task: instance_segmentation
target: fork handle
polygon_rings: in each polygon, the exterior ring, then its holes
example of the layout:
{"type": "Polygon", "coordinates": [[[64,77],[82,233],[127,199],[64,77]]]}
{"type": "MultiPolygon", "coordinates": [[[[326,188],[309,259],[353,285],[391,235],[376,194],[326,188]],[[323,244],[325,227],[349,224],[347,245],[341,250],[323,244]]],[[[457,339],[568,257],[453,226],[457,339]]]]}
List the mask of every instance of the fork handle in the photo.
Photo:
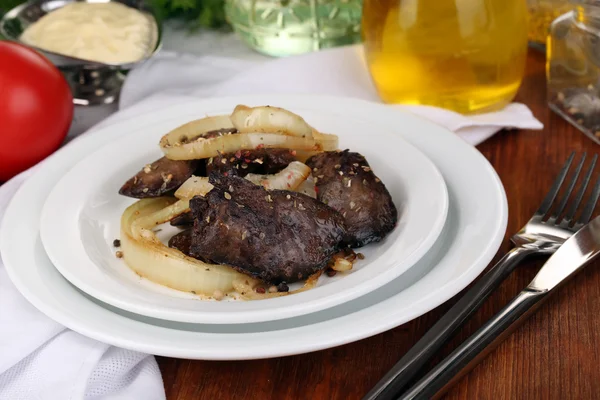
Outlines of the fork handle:
{"type": "Polygon", "coordinates": [[[365,396],[362,400],[388,400],[397,398],[417,374],[441,347],[452,337],[455,332],[482,304],[489,296],[523,259],[536,252],[532,248],[516,247],[508,252],[457,301],[425,334],[365,396]]]}
{"type": "Polygon", "coordinates": [[[517,295],[513,300],[447,357],[437,365],[412,387],[397,399],[402,400],[426,400],[439,398],[455,383],[478,364],[532,314],[541,305],[548,296],[549,291],[538,291],[527,288],[517,295]]]}

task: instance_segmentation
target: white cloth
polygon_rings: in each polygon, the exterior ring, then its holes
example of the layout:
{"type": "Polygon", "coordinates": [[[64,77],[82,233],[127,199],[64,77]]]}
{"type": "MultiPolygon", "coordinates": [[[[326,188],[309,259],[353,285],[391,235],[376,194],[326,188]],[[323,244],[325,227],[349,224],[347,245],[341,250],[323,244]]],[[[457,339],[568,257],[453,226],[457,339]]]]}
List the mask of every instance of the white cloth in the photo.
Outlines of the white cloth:
{"type": "MultiPolygon", "coordinates": [[[[119,349],[100,343],[68,330],[43,315],[35,309],[17,292],[0,262],[0,400],[59,399],[164,399],[164,393],[160,373],[153,357],[135,352],[119,349]]],[[[168,104],[181,103],[193,98],[213,96],[255,93],[303,93],[337,95],[378,101],[363,61],[360,47],[354,46],[267,62],[232,59],[206,56],[202,57],[164,53],[131,72],[123,89],[120,106],[122,110],[99,124],[104,126],[162,108],[168,104]]],[[[452,112],[431,107],[396,106],[430,119],[454,131],[473,145],[479,143],[504,127],[534,129],[542,127],[525,105],[512,104],[505,109],[495,113],[466,117],[452,112]]],[[[34,167],[0,187],[0,221],[11,197],[23,181],[38,167],[34,167]]]]}
{"type": "MultiPolygon", "coordinates": [[[[159,400],[165,398],[161,375],[153,356],[117,348],[96,341],[69,330],[48,318],[26,301],[11,283],[0,260],[0,400],[16,400],[115,399],[146,399],[159,400]]],[[[38,166],[12,179],[0,187],[0,222],[11,198],[21,184],[38,166]]]]}
{"type": "MultiPolygon", "coordinates": [[[[45,316],[25,300],[11,283],[0,258],[0,400],[61,400],[66,399],[121,400],[138,399],[163,400],[165,396],[161,374],[155,359],[150,355],[114,347],[88,338],[69,330],[45,316]]],[[[23,182],[38,169],[38,165],[14,178],[0,187],[0,223],[11,198],[23,182]]]]}

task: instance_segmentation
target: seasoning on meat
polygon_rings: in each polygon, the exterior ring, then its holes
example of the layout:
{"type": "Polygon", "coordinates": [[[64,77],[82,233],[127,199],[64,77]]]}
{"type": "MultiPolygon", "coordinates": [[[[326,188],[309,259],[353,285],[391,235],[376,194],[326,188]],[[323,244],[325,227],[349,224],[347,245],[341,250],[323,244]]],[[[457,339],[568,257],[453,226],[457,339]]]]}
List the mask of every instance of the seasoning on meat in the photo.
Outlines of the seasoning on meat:
{"type": "Polygon", "coordinates": [[[343,219],[339,213],[324,204],[301,193],[279,190],[269,191],[242,178],[234,176],[224,176],[213,173],[209,178],[214,187],[205,197],[197,196],[190,200],[190,207],[194,216],[194,225],[191,244],[191,254],[218,263],[230,265],[243,272],[275,285],[285,282],[289,283],[304,279],[325,268],[332,255],[337,252],[345,233],[343,219]],[[294,202],[303,205],[301,209],[293,206],[294,202]],[[227,192],[230,185],[235,189],[232,193],[227,192]],[[232,200],[225,199],[225,193],[229,193],[232,200]],[[286,198],[290,196],[293,202],[286,198]]]}
{"type": "Polygon", "coordinates": [[[297,160],[292,151],[285,149],[279,149],[263,148],[254,150],[243,150],[235,153],[223,154],[213,158],[213,162],[207,163],[206,167],[207,175],[214,171],[237,175],[243,177],[250,173],[257,174],[273,174],[278,172],[288,166],[291,162],[297,160]]]}
{"type": "Polygon", "coordinates": [[[170,225],[180,227],[192,227],[193,225],[193,217],[191,211],[189,211],[181,214],[177,216],[170,221],[170,225]]]}
{"type": "Polygon", "coordinates": [[[317,192],[317,199],[338,211],[344,216],[347,235],[344,240],[345,244],[351,247],[360,247],[372,242],[380,241],[384,237],[395,227],[398,217],[396,208],[388,191],[383,183],[374,174],[366,159],[361,154],[346,150],[320,153],[309,158],[306,163],[314,171],[319,173],[316,184],[317,192]]]}
{"type": "Polygon", "coordinates": [[[191,256],[190,252],[192,232],[191,228],[183,231],[171,237],[168,243],[168,247],[174,248],[180,251],[187,256],[191,256]]]}
{"type": "Polygon", "coordinates": [[[162,157],[154,162],[143,167],[136,175],[131,178],[120,188],[119,193],[126,196],[136,198],[146,198],[159,197],[171,191],[176,189],[193,174],[198,162],[194,160],[171,160],[165,157],[162,157]]]}

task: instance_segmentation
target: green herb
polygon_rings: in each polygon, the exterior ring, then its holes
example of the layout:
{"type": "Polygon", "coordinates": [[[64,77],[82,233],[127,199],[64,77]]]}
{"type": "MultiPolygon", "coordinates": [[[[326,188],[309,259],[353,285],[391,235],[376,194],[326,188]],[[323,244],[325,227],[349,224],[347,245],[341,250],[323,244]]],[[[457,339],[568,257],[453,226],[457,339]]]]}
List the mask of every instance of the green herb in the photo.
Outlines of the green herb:
{"type": "Polygon", "coordinates": [[[8,36],[14,38],[18,38],[23,32],[23,28],[20,20],[16,18],[12,18],[14,19],[7,19],[4,24],[4,29],[8,36]]]}
{"type": "Polygon", "coordinates": [[[227,27],[224,10],[224,0],[148,0],[150,5],[155,9],[158,16],[161,20],[171,18],[183,19],[189,22],[191,28],[197,28],[201,27],[208,28],[223,28],[227,27]]]}
{"type": "Polygon", "coordinates": [[[0,17],[5,13],[23,2],[23,0],[0,0],[0,17]]]}
{"type": "MultiPolygon", "coordinates": [[[[150,6],[154,8],[160,20],[175,18],[187,21],[192,29],[203,27],[204,28],[228,28],[225,18],[224,7],[224,0],[146,0],[150,6]]],[[[7,12],[24,1],[22,0],[0,0],[0,18],[7,12]]]]}
{"type": "MultiPolygon", "coordinates": [[[[20,0],[0,0],[0,19],[7,12],[18,5],[24,1],[20,0]]],[[[0,40],[4,39],[4,38],[0,33],[0,40]]]]}

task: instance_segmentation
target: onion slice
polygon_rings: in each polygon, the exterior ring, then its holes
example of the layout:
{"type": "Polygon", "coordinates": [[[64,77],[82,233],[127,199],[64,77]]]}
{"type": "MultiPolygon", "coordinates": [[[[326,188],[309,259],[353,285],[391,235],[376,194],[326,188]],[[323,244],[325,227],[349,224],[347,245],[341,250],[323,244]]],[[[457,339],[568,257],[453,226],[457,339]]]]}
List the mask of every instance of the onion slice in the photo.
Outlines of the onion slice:
{"type": "Polygon", "coordinates": [[[181,199],[190,199],[197,195],[204,196],[213,189],[214,186],[210,183],[207,177],[192,176],[185,181],[177,190],[174,194],[176,198],[181,199]]]}
{"type": "Polygon", "coordinates": [[[319,149],[323,151],[334,151],[338,149],[339,139],[337,135],[331,134],[322,133],[315,130],[313,133],[313,136],[319,149]]]}
{"type": "Polygon", "coordinates": [[[347,248],[335,254],[334,254],[328,264],[329,268],[335,271],[342,272],[348,271],[352,269],[353,265],[357,258],[357,254],[351,249],[347,248]]]}
{"type": "Polygon", "coordinates": [[[316,150],[297,150],[296,157],[298,161],[305,162],[311,157],[324,151],[334,151],[338,150],[339,142],[337,135],[321,133],[315,130],[313,133],[313,137],[315,141],[316,147],[315,145],[316,150]]]}
{"type": "Polygon", "coordinates": [[[314,178],[310,174],[307,179],[300,184],[295,190],[295,191],[306,195],[315,199],[317,198],[317,193],[315,187],[315,183],[314,178]]]}
{"type": "Polygon", "coordinates": [[[175,289],[215,298],[221,298],[224,294],[233,291],[233,281],[246,277],[229,266],[209,264],[184,255],[180,251],[165,246],[156,236],[150,228],[167,221],[171,218],[189,209],[189,202],[185,200],[177,201],[173,198],[160,197],[162,198],[143,199],[135,203],[126,209],[121,218],[121,246],[126,264],[139,275],[159,284],[175,289]]]}
{"type": "Polygon", "coordinates": [[[284,296],[309,290],[316,287],[319,278],[323,271],[319,271],[308,277],[304,284],[301,288],[287,292],[275,292],[271,293],[265,289],[265,293],[260,293],[256,292],[256,288],[260,286],[261,282],[254,278],[246,277],[243,279],[235,280],[233,283],[234,288],[240,295],[242,299],[249,300],[260,300],[284,296]]]}
{"type": "Polygon", "coordinates": [[[165,197],[161,198],[157,198],[162,200],[163,208],[147,213],[143,213],[135,214],[135,218],[130,222],[130,231],[135,238],[148,237],[147,232],[156,226],[171,220],[173,218],[185,212],[189,211],[189,200],[175,201],[177,200],[169,197],[165,197]]]}
{"type": "Polygon", "coordinates": [[[350,261],[344,258],[336,258],[333,265],[332,264],[331,269],[336,270],[334,271],[342,272],[351,270],[353,267],[353,263],[350,261]]]}
{"type": "Polygon", "coordinates": [[[207,117],[191,121],[176,128],[167,133],[161,140],[161,144],[164,140],[167,144],[184,143],[203,136],[209,132],[224,129],[235,129],[229,116],[230,115],[216,115],[218,116],[207,117]]]}
{"type": "Polygon", "coordinates": [[[251,108],[243,105],[238,105],[234,110],[230,118],[236,129],[241,133],[248,132],[276,133],[304,138],[311,138],[313,135],[313,128],[300,116],[282,108],[267,106],[255,107],[251,108]]]}
{"type": "Polygon", "coordinates": [[[165,155],[170,159],[177,160],[182,160],[201,159],[215,157],[220,154],[234,153],[238,150],[253,150],[259,148],[282,148],[296,150],[315,150],[318,146],[312,138],[305,138],[269,133],[241,133],[216,137],[207,139],[201,137],[192,142],[184,143],[171,143],[165,135],[161,140],[160,146],[165,155]]]}
{"type": "Polygon", "coordinates": [[[289,190],[294,191],[310,176],[311,170],[307,165],[297,161],[292,161],[287,167],[275,174],[270,175],[248,174],[245,178],[257,185],[261,185],[268,190],[289,190]]]}

